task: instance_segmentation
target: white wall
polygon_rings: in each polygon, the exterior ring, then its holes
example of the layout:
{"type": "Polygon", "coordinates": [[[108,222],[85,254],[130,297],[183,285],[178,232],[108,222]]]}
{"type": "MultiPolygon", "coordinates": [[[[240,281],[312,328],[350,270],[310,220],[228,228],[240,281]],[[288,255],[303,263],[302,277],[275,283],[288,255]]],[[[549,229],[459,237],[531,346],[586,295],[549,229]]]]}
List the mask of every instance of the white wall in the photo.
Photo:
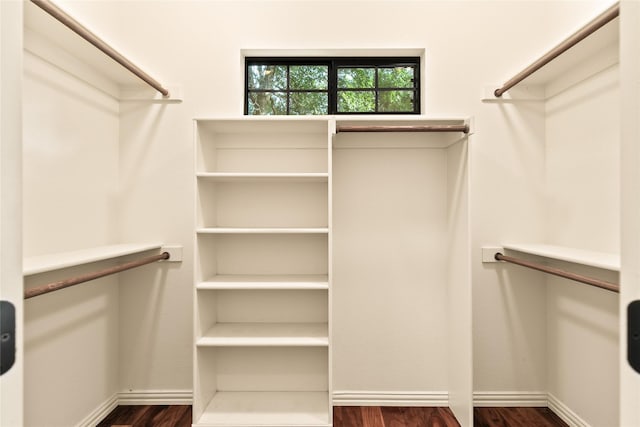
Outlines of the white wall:
{"type": "MultiPolygon", "coordinates": [[[[63,2],[70,10],[163,81],[182,84],[185,101],[179,105],[123,104],[120,115],[119,234],[123,240],[160,240],[184,245],[184,262],[151,282],[139,281],[136,273],[123,277],[120,292],[120,388],[138,390],[191,389],[191,375],[193,195],[193,141],[192,118],[242,114],[243,74],[240,49],[426,48],[425,113],[430,116],[475,116],[476,127],[471,150],[471,207],[475,389],[481,391],[544,391],[547,387],[546,294],[539,275],[480,263],[480,246],[508,241],[542,241],[546,230],[544,202],[545,111],[542,105],[481,104],[484,85],[503,81],[601,9],[607,1],[546,2],[326,1],[122,1],[118,2],[63,2]]],[[[335,366],[347,361],[334,357],[335,366]]]]}
{"type": "MultiPolygon", "coordinates": [[[[25,50],[24,61],[23,197],[24,203],[23,225],[24,255],[29,256],[81,249],[118,242],[117,206],[119,107],[116,101],[30,52],[25,50]]],[[[25,421],[24,426],[68,426],[77,423],[117,392],[118,358],[118,278],[110,277],[92,283],[25,301],[25,421]]],[[[54,274],[42,274],[30,277],[24,282],[27,287],[61,279],[88,270],[81,267],[54,274]]]]}
{"type": "MultiPolygon", "coordinates": [[[[446,264],[447,230],[447,153],[444,149],[406,148],[393,149],[387,143],[385,148],[335,148],[333,161],[334,227],[333,331],[334,387],[335,392],[397,392],[414,393],[418,400],[428,393],[446,392],[448,388],[448,349],[446,321],[448,285],[446,264]]],[[[339,136],[334,140],[337,147],[343,140],[353,135],[339,136]]],[[[395,137],[394,142],[401,145],[404,138],[395,137]]],[[[360,141],[368,139],[358,134],[360,141]]]]}

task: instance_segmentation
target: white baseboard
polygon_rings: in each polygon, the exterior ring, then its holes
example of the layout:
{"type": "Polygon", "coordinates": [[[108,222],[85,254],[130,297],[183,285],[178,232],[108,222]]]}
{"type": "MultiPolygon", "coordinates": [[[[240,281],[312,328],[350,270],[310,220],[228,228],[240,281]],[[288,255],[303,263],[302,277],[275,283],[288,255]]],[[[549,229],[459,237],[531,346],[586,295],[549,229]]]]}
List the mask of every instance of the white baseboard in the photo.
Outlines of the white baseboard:
{"type": "Polygon", "coordinates": [[[333,404],[337,406],[422,406],[427,407],[444,406],[448,406],[448,392],[444,391],[428,392],[405,391],[395,392],[385,392],[339,391],[334,391],[332,395],[333,404]]]}
{"type": "Polygon", "coordinates": [[[588,423],[581,418],[565,404],[552,394],[545,392],[474,392],[474,407],[547,407],[571,427],[591,427],[588,423]]]}
{"type": "Polygon", "coordinates": [[[116,393],[109,398],[99,406],[80,422],[75,427],[94,427],[100,422],[111,412],[118,406],[118,394],[116,393]]]}
{"type": "Polygon", "coordinates": [[[581,418],[566,405],[553,395],[554,394],[548,393],[548,407],[557,415],[571,427],[591,427],[588,423],[581,418]]]}
{"type": "Polygon", "coordinates": [[[545,392],[532,391],[526,392],[506,392],[492,391],[488,392],[482,391],[477,391],[473,393],[473,403],[475,407],[548,407],[548,394],[545,392]]]}
{"type": "Polygon", "coordinates": [[[191,405],[193,400],[193,394],[191,390],[148,390],[146,391],[127,391],[116,393],[100,405],[79,423],[74,427],[94,427],[103,420],[119,405],[191,405]]]}
{"type": "MultiPolygon", "coordinates": [[[[391,392],[334,391],[332,396],[333,404],[337,406],[421,406],[425,407],[448,406],[448,391],[426,392],[407,391],[391,392]]],[[[544,392],[473,392],[474,407],[548,407],[571,427],[592,427],[552,394],[544,392]]],[[[144,391],[125,391],[116,393],[101,404],[79,423],[75,427],[94,427],[119,405],[191,405],[193,401],[193,394],[191,390],[146,390],[144,391]]]]}
{"type": "Polygon", "coordinates": [[[130,390],[117,393],[119,405],[191,405],[193,401],[193,394],[191,390],[137,390],[139,391],[130,390]]]}

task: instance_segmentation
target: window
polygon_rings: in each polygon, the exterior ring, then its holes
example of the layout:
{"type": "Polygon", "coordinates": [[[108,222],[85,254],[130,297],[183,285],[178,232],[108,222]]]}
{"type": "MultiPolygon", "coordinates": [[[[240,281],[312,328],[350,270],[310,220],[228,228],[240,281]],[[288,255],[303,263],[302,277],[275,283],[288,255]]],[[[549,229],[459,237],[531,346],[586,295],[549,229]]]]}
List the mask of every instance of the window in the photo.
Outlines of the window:
{"type": "Polygon", "coordinates": [[[383,58],[255,58],[247,57],[246,61],[245,80],[245,114],[252,115],[394,114],[420,114],[419,57],[383,58]]]}

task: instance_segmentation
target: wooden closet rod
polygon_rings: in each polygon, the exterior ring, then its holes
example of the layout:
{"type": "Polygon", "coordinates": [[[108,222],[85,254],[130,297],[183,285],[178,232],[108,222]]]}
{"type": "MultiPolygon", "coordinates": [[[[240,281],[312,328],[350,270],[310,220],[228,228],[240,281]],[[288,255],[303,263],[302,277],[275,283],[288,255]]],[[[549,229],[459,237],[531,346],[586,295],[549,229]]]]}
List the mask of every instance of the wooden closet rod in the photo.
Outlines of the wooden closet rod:
{"type": "Polygon", "coordinates": [[[169,252],[164,252],[161,254],[152,256],[133,261],[108,268],[87,274],[74,277],[60,281],[50,283],[26,290],[24,293],[24,299],[28,299],[33,297],[52,292],[106,276],[110,275],[151,263],[162,260],[166,260],[170,258],[169,252]]]}
{"type": "Polygon", "coordinates": [[[469,132],[469,126],[466,124],[462,125],[348,125],[338,126],[336,130],[337,133],[346,132],[462,132],[466,134],[469,132]]]}
{"type": "Polygon", "coordinates": [[[30,0],[35,4],[97,48],[111,58],[159,92],[165,97],[169,96],[168,90],[145,72],[81,24],[49,0],[30,0]]]}
{"type": "Polygon", "coordinates": [[[619,285],[598,279],[546,266],[536,263],[504,255],[499,252],[495,254],[494,258],[499,261],[503,261],[515,264],[540,271],[579,282],[618,293],[620,288],[619,285]]]}
{"type": "Polygon", "coordinates": [[[572,35],[515,76],[509,80],[501,87],[494,91],[495,97],[500,97],[511,88],[522,81],[559,56],[596,31],[614,19],[619,16],[620,7],[619,2],[617,2],[601,14],[588,23],[572,35]]]}

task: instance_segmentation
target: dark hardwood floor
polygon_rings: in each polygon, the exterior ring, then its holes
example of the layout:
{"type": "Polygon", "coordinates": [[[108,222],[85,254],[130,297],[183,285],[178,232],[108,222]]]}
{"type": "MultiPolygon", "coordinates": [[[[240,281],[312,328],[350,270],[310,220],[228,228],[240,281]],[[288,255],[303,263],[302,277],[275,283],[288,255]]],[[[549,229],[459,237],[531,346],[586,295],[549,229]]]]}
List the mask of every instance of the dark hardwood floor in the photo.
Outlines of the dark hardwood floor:
{"type": "MultiPolygon", "coordinates": [[[[449,408],[419,407],[334,407],[334,427],[460,427],[449,408]]],[[[97,427],[191,427],[191,406],[183,405],[127,406],[119,406],[106,417],[97,427]]],[[[569,427],[560,418],[547,408],[474,408],[474,427],[569,427]]]]}
{"type": "Polygon", "coordinates": [[[535,408],[515,407],[502,407],[498,408],[492,407],[474,408],[474,427],[568,427],[568,424],[563,421],[553,412],[550,409],[542,407],[535,408]]]}
{"type": "Polygon", "coordinates": [[[113,410],[103,421],[95,427],[191,427],[192,417],[190,405],[134,405],[122,405],[113,410]]]}
{"type": "Polygon", "coordinates": [[[448,408],[425,407],[334,407],[334,427],[460,427],[452,413],[448,408]]]}

